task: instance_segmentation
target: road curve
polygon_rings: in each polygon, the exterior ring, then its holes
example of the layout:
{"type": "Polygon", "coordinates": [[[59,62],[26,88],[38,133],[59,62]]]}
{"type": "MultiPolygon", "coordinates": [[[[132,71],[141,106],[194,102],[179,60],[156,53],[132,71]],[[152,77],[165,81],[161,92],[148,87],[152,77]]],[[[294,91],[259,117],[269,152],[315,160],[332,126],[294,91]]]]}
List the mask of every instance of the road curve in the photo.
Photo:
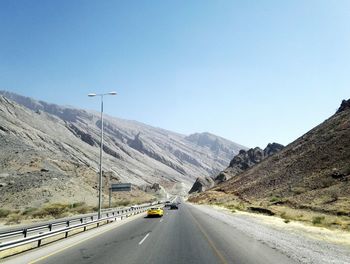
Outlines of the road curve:
{"type": "Polygon", "coordinates": [[[27,261],[20,263],[56,264],[60,263],[69,264],[89,263],[100,264],[118,263],[129,264],[177,264],[182,263],[191,264],[221,264],[225,263],[244,264],[257,264],[262,263],[274,264],[295,263],[291,259],[277,251],[237,230],[230,227],[226,224],[215,219],[190,205],[184,203],[179,206],[179,210],[165,210],[165,215],[161,218],[147,218],[141,217],[93,238],[49,254],[40,258],[28,260],[24,254],[18,258],[27,261]]]}

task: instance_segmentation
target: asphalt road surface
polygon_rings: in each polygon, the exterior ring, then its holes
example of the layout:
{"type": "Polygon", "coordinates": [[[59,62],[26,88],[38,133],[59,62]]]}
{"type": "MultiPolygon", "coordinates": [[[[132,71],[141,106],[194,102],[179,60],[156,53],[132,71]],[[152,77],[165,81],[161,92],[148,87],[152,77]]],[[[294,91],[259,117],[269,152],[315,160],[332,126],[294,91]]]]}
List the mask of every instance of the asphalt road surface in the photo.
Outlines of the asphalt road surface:
{"type": "MultiPolygon", "coordinates": [[[[288,257],[262,243],[251,238],[245,234],[217,220],[188,204],[182,203],[177,211],[166,209],[163,218],[151,218],[141,217],[89,239],[49,254],[37,260],[28,260],[22,263],[69,264],[89,263],[98,264],[120,263],[131,264],[177,264],[181,263],[212,264],[220,263],[249,264],[257,264],[261,263],[272,264],[296,263],[288,257]]],[[[22,259],[26,259],[24,254],[22,259]]]]}

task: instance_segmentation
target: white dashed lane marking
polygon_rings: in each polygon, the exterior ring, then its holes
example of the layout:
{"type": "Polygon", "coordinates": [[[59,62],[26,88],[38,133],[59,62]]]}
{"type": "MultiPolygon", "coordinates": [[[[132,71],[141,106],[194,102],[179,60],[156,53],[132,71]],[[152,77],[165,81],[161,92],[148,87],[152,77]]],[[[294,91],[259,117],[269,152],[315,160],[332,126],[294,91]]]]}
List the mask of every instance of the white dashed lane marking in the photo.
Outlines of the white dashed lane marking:
{"type": "Polygon", "coordinates": [[[146,236],[139,242],[139,246],[140,245],[146,240],[150,233],[146,234],[146,236]]]}

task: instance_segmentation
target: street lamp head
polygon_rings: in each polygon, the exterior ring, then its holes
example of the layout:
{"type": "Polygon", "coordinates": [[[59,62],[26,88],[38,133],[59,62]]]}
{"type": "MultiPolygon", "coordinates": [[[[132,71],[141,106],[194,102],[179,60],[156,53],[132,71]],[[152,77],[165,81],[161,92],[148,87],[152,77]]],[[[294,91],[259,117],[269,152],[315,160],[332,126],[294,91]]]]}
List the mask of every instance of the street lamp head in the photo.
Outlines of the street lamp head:
{"type": "Polygon", "coordinates": [[[108,95],[114,95],[118,94],[114,91],[110,92],[109,91],[108,95]]]}
{"type": "Polygon", "coordinates": [[[95,93],[91,93],[87,95],[90,97],[93,97],[97,95],[95,93]]]}

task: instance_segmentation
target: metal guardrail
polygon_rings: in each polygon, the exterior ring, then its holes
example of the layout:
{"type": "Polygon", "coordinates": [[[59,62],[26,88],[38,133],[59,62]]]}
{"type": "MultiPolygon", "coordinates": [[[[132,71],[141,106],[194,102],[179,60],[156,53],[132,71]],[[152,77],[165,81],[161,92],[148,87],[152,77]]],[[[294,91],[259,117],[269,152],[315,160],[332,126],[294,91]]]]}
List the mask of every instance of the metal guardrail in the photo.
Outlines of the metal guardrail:
{"type": "MultiPolygon", "coordinates": [[[[4,237],[9,237],[22,234],[26,237],[27,233],[33,232],[39,230],[44,230],[48,229],[50,232],[54,227],[62,225],[70,226],[73,222],[85,222],[90,220],[91,221],[95,219],[97,219],[97,214],[91,213],[90,214],[82,215],[78,217],[65,218],[64,220],[60,219],[58,219],[39,224],[35,224],[25,227],[18,228],[12,229],[8,231],[1,231],[0,229],[0,245],[1,243],[1,239],[6,238],[4,237]]],[[[108,212],[105,208],[105,212],[101,214],[103,215],[107,216],[108,213],[112,213],[117,214],[123,213],[132,207],[128,207],[126,208],[119,208],[114,210],[110,210],[109,208],[108,212]]]]}
{"type": "Polygon", "coordinates": [[[95,225],[99,226],[101,222],[109,221],[110,220],[120,218],[122,219],[131,215],[138,214],[146,211],[146,210],[154,205],[151,204],[138,207],[131,207],[107,212],[101,219],[97,219],[97,215],[85,216],[86,217],[73,218],[68,220],[62,221],[55,221],[48,223],[21,229],[8,231],[0,233],[0,252],[1,251],[13,248],[34,242],[38,242],[37,246],[40,247],[42,240],[48,238],[65,233],[65,238],[67,238],[69,232],[77,229],[84,228],[84,231],[86,231],[88,226],[95,225]],[[2,242],[1,240],[7,239],[13,237],[20,236],[18,235],[23,235],[23,238],[2,242]],[[30,235],[30,234],[41,230],[45,232],[39,232],[39,234],[30,235]],[[64,227],[56,229],[53,228],[61,225],[65,225],[64,227]]]}

